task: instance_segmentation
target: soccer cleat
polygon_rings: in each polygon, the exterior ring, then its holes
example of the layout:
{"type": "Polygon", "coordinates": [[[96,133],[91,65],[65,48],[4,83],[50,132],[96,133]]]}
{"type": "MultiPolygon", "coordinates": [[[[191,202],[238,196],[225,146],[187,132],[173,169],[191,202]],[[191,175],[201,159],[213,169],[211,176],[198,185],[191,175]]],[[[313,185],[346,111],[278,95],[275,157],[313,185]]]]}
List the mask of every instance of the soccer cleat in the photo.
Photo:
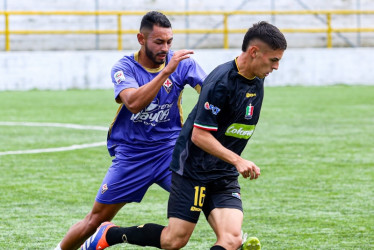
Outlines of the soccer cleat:
{"type": "Polygon", "coordinates": [[[117,227],[116,225],[110,222],[103,222],[98,228],[96,232],[92,236],[87,239],[81,247],[81,250],[101,250],[106,248],[110,246],[109,245],[106,240],[106,235],[108,230],[113,227],[117,227]]]}
{"type": "Polygon", "coordinates": [[[255,237],[249,237],[247,240],[245,236],[244,243],[242,245],[241,250],[261,250],[261,245],[259,239],[255,237]]]}

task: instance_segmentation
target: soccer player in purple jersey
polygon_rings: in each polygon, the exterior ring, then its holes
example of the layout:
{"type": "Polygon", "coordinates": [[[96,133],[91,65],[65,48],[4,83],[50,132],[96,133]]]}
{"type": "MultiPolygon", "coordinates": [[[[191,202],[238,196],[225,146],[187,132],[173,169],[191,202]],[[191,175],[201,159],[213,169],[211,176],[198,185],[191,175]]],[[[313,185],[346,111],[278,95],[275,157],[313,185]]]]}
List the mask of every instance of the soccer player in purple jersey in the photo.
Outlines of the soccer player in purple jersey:
{"type": "Polygon", "coordinates": [[[235,250],[239,248],[243,250],[257,250],[261,248],[259,240],[254,237],[243,240],[241,234],[241,227],[243,219],[243,212],[238,175],[251,180],[259,178],[260,168],[253,162],[245,159],[240,156],[250,138],[254,132],[260,116],[264,92],[264,78],[279,67],[279,63],[287,46],[286,38],[276,27],[266,22],[259,22],[251,27],[243,38],[242,53],[236,58],[215,68],[205,79],[198,102],[190,114],[180,134],[175,146],[170,168],[173,172],[171,188],[168,205],[168,214],[169,224],[165,226],[149,223],[143,225],[130,227],[119,227],[110,222],[103,223],[94,235],[87,240],[82,246],[82,250],[103,249],[116,244],[125,243],[142,246],[151,246],[164,249],[180,249],[186,245],[198,221],[202,211],[218,239],[209,250],[235,250]]]}
{"type": "Polygon", "coordinates": [[[182,91],[187,83],[199,92],[206,75],[199,65],[190,56],[194,51],[188,50],[171,51],[173,36],[171,25],[167,17],[160,12],[152,11],[146,14],[141,21],[140,32],[137,36],[138,41],[141,46],[140,50],[132,55],[123,57],[113,66],[111,74],[114,89],[115,99],[120,105],[115,118],[109,129],[107,144],[110,155],[115,156],[98,192],[92,209],[83,220],[72,226],[56,249],[77,249],[91,235],[102,222],[112,220],[118,211],[127,203],[141,201],[148,188],[155,182],[169,192],[171,183],[171,173],[169,166],[172,156],[172,152],[183,123],[182,116],[181,99],[182,91]]]}

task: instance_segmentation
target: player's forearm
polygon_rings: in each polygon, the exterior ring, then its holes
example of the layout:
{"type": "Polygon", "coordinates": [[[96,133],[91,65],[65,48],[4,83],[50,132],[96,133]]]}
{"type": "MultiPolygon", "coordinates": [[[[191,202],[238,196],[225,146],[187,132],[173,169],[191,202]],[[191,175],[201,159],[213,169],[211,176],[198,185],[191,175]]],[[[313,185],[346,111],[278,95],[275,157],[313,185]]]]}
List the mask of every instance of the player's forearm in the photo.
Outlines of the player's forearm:
{"type": "Polygon", "coordinates": [[[201,129],[197,128],[193,128],[192,136],[191,139],[194,144],[206,152],[224,161],[233,165],[236,165],[238,161],[242,160],[241,157],[234,152],[226,148],[208,131],[201,129]]]}
{"type": "Polygon", "coordinates": [[[163,84],[169,76],[170,74],[166,72],[161,71],[154,79],[148,83],[142,86],[137,89],[131,89],[125,90],[120,93],[120,97],[122,101],[126,106],[129,111],[135,114],[139,112],[149,105],[156,96],[163,84]]]}

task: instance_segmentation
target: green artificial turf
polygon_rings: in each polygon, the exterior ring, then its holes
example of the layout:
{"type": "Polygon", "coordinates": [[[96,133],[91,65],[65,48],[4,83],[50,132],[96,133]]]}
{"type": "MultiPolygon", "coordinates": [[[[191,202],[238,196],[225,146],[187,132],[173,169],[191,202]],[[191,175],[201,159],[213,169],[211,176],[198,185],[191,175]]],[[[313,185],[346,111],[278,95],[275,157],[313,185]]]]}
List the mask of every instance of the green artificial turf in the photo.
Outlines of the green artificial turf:
{"type": "MultiPolygon", "coordinates": [[[[243,231],[259,238],[264,249],[374,249],[374,86],[342,86],[325,87],[279,87],[265,88],[265,98],[259,123],[242,156],[256,163],[262,169],[259,180],[251,181],[240,178],[244,211],[243,231]]],[[[68,151],[32,154],[0,155],[0,249],[53,249],[66,233],[70,226],[82,218],[90,211],[97,191],[111,161],[105,146],[68,151]]],[[[64,123],[108,127],[114,118],[118,105],[113,100],[113,92],[109,90],[71,90],[59,91],[0,92],[0,122],[64,123]]],[[[0,152],[34,149],[52,148],[106,141],[106,131],[92,130],[82,130],[55,127],[9,126],[0,125],[0,152]]],[[[150,222],[167,224],[166,213],[168,193],[154,185],[149,190],[142,202],[126,205],[113,220],[117,225],[128,226],[150,222]]],[[[202,215],[188,245],[184,249],[208,249],[215,243],[215,235],[202,215]]],[[[186,89],[183,100],[185,118],[196,102],[197,96],[192,89],[186,89]]],[[[114,246],[113,249],[139,249],[133,246],[114,246]]]]}

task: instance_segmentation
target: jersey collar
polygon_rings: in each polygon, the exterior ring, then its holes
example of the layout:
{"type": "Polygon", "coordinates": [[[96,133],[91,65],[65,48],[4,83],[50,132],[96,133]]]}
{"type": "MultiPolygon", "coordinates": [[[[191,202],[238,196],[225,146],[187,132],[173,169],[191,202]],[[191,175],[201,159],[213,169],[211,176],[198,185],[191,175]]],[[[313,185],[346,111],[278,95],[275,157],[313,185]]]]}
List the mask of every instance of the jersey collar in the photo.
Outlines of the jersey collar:
{"type": "MultiPolygon", "coordinates": [[[[150,73],[157,73],[161,71],[165,66],[165,63],[164,63],[157,68],[149,68],[145,67],[142,65],[141,65],[144,69],[150,73]]],[[[139,52],[140,51],[134,53],[134,60],[138,62],[140,65],[139,60],[139,52]]]]}

